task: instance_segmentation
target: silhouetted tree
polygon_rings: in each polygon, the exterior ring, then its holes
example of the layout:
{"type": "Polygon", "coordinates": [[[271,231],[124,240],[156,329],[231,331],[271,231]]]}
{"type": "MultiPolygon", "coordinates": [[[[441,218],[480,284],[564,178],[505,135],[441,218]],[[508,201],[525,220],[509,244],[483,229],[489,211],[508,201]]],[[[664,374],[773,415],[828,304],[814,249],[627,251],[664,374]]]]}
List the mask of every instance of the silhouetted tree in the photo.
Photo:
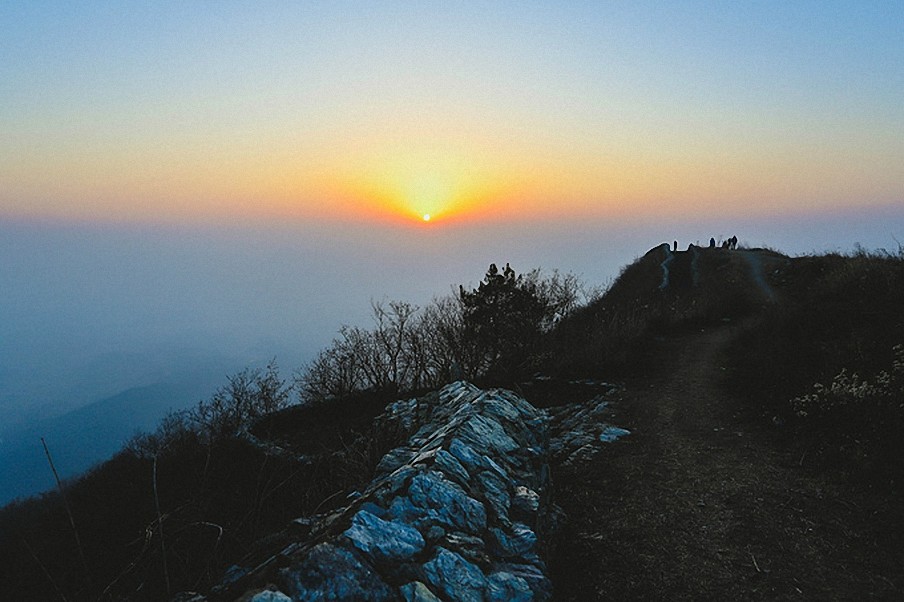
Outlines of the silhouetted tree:
{"type": "Polygon", "coordinates": [[[546,323],[550,321],[552,308],[540,295],[536,279],[517,276],[507,263],[504,273],[500,273],[496,265],[491,264],[483,280],[475,290],[470,291],[460,288],[460,299],[463,307],[464,343],[475,347],[479,358],[478,371],[484,373],[494,370],[510,371],[536,342],[546,323]]]}
{"type": "Polygon", "coordinates": [[[450,381],[455,366],[456,377],[477,378],[493,370],[500,372],[521,364],[535,345],[540,335],[550,329],[558,320],[572,311],[587,294],[576,277],[555,272],[549,277],[542,277],[539,269],[520,276],[507,263],[503,272],[493,264],[476,290],[468,291],[460,286],[458,295],[435,299],[424,309],[399,301],[372,302],[373,329],[343,326],[330,346],[319,353],[311,363],[296,373],[295,383],[301,403],[314,404],[345,397],[367,390],[393,393],[440,386],[450,381]]]}

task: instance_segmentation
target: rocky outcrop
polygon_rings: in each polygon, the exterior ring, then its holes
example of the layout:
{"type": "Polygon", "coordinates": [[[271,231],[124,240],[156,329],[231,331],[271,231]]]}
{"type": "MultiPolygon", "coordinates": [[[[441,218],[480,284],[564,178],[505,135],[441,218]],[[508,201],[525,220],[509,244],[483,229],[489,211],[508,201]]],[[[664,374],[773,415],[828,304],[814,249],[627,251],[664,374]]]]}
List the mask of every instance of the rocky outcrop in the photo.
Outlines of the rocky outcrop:
{"type": "Polygon", "coordinates": [[[213,592],[212,599],[240,599],[258,602],[277,600],[396,600],[417,601],[547,600],[553,591],[542,556],[545,538],[555,512],[550,502],[549,456],[552,451],[575,462],[606,441],[605,432],[590,432],[590,421],[600,430],[599,418],[606,404],[600,399],[568,409],[559,409],[551,419],[560,433],[550,441],[550,416],[508,390],[483,390],[462,381],[444,387],[429,405],[415,399],[392,403],[380,420],[419,428],[403,447],[396,448],[382,457],[371,485],[342,510],[314,521],[307,519],[297,521],[306,534],[261,565],[251,570],[237,569],[237,576],[213,592]]]}
{"type": "MultiPolygon", "coordinates": [[[[601,444],[610,443],[630,433],[628,430],[607,424],[609,405],[605,395],[600,394],[582,403],[564,405],[548,410],[550,435],[549,452],[551,461],[556,465],[566,469],[579,469],[582,464],[592,459],[603,448],[601,444]]],[[[602,385],[610,387],[614,390],[613,385],[602,385]]]]}

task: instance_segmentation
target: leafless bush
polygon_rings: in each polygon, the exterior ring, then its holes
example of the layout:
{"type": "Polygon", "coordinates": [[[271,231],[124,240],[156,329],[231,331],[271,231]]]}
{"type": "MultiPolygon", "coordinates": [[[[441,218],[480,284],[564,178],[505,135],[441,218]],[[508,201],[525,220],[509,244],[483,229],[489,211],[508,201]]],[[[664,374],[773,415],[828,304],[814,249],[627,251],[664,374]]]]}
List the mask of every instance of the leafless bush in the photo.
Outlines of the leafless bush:
{"type": "Polygon", "coordinates": [[[234,434],[240,430],[249,426],[260,417],[284,408],[289,405],[291,397],[291,389],[279,375],[275,362],[271,361],[264,370],[254,369],[247,369],[228,378],[228,384],[216,391],[210,400],[200,402],[189,416],[194,431],[207,441],[234,434]]]}
{"type": "Polygon", "coordinates": [[[163,419],[153,433],[138,433],[126,443],[125,449],[138,457],[153,458],[167,450],[184,448],[189,442],[198,441],[208,443],[232,435],[248,427],[256,420],[265,415],[287,407],[291,400],[292,388],[280,376],[275,362],[271,361],[264,370],[248,369],[229,377],[226,385],[217,390],[209,400],[203,400],[190,410],[172,411],[163,419]]]}
{"type": "Polygon", "coordinates": [[[864,378],[856,373],[850,373],[844,369],[839,372],[828,385],[820,383],[814,384],[812,392],[792,399],[790,403],[796,415],[800,418],[829,415],[849,410],[857,412],[865,411],[869,407],[882,407],[899,414],[904,410],[904,345],[897,345],[894,349],[895,355],[891,372],[882,370],[872,378],[864,378]]]}
{"type": "Polygon", "coordinates": [[[537,334],[546,332],[583,303],[600,295],[599,291],[585,288],[576,276],[555,271],[548,278],[537,269],[517,277],[509,267],[503,275],[493,265],[478,289],[468,292],[461,286],[457,294],[435,299],[423,309],[398,301],[372,303],[373,328],[369,330],[344,325],[330,346],[319,353],[311,363],[296,373],[295,384],[301,403],[316,404],[332,399],[342,399],[360,391],[410,391],[439,386],[453,378],[476,378],[484,374],[507,353],[517,352],[523,355],[537,339],[537,334]]]}

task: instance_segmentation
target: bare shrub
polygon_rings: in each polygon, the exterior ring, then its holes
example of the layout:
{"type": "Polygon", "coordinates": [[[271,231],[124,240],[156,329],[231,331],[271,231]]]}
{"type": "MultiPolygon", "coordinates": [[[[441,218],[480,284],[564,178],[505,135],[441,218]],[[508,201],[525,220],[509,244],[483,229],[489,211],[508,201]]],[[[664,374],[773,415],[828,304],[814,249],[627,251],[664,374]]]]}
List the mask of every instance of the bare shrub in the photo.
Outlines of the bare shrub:
{"type": "Polygon", "coordinates": [[[226,385],[218,389],[210,399],[201,401],[191,410],[172,411],[161,421],[154,433],[138,433],[125,444],[125,450],[140,458],[153,458],[165,452],[173,452],[184,449],[188,445],[199,441],[208,444],[248,428],[255,421],[263,416],[287,407],[292,399],[292,388],[280,376],[275,362],[271,361],[265,369],[247,369],[229,377],[226,385]]]}
{"type": "Polygon", "coordinates": [[[838,373],[828,385],[821,383],[814,384],[813,392],[792,399],[790,403],[796,415],[800,418],[824,417],[846,411],[863,411],[869,408],[883,408],[891,412],[904,414],[904,345],[898,345],[894,347],[895,356],[891,372],[882,370],[872,378],[867,379],[843,369],[838,373]]]}
{"type": "Polygon", "coordinates": [[[295,386],[302,404],[317,404],[333,399],[343,399],[362,391],[402,392],[434,388],[456,378],[478,379],[504,363],[509,371],[523,363],[525,357],[534,352],[539,338],[588,299],[599,295],[599,291],[586,289],[576,276],[555,271],[547,278],[537,269],[519,276],[509,267],[502,274],[492,265],[477,289],[469,291],[460,286],[457,294],[435,299],[423,309],[402,301],[372,302],[373,327],[369,330],[344,325],[329,347],[320,352],[312,362],[295,373],[295,386]]]}
{"type": "Polygon", "coordinates": [[[256,369],[246,369],[228,378],[228,383],[216,391],[210,400],[200,402],[189,417],[195,431],[205,440],[212,440],[226,436],[232,435],[249,426],[256,420],[265,415],[284,408],[289,405],[291,398],[291,387],[280,377],[275,362],[271,361],[264,370],[256,369]]]}

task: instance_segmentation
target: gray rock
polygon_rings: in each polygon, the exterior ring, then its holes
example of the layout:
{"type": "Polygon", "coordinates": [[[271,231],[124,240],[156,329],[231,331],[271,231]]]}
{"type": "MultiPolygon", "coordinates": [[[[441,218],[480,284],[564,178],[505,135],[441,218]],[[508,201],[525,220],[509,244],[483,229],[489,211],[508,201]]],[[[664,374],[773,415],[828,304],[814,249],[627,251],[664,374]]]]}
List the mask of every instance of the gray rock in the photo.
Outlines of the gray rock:
{"type": "Polygon", "coordinates": [[[534,599],[534,593],[525,579],[508,572],[495,572],[488,577],[487,598],[487,602],[532,602],[534,599]]]}
{"type": "Polygon", "coordinates": [[[477,566],[467,561],[459,555],[440,546],[435,557],[424,565],[424,572],[430,584],[440,591],[450,600],[456,602],[482,602],[487,584],[485,576],[477,566]]]}
{"type": "MultiPolygon", "coordinates": [[[[528,417],[520,408],[507,399],[491,399],[484,402],[483,412],[498,419],[503,420],[509,423],[517,423],[528,417]]],[[[530,417],[536,414],[535,410],[534,412],[530,412],[530,417]]]]}
{"type": "Polygon", "coordinates": [[[292,602],[292,599],[288,596],[278,591],[270,591],[269,590],[260,592],[252,597],[249,602],[292,602]]]}
{"type": "Polygon", "coordinates": [[[436,453],[434,465],[435,469],[439,470],[451,477],[460,484],[467,483],[470,479],[470,475],[458,459],[446,450],[442,449],[436,453]]]}
{"type": "Polygon", "coordinates": [[[366,599],[376,601],[393,600],[396,594],[377,574],[373,569],[365,564],[350,550],[328,543],[321,543],[316,546],[300,561],[280,571],[282,589],[290,594],[293,600],[306,602],[333,601],[345,601],[352,602],[366,599]]]}
{"type": "MultiPolygon", "coordinates": [[[[408,489],[408,496],[411,506],[428,511],[442,524],[470,533],[478,533],[485,529],[487,520],[485,508],[480,502],[471,497],[459,486],[445,479],[440,472],[430,471],[413,477],[408,489]]],[[[405,509],[404,504],[400,504],[397,509],[395,501],[389,511],[394,514],[399,509],[405,509]]],[[[407,516],[396,516],[404,521],[407,516]]]]}
{"type": "Polygon", "coordinates": [[[466,443],[457,437],[451,440],[448,449],[449,453],[459,460],[462,465],[470,471],[477,472],[488,467],[483,455],[479,454],[466,443]]]}
{"type": "Polygon", "coordinates": [[[480,537],[465,534],[458,532],[454,532],[446,535],[439,544],[440,546],[460,554],[465,559],[480,566],[487,566],[492,562],[487,553],[487,546],[484,540],[480,537]]]}
{"type": "Polygon", "coordinates": [[[440,602],[440,600],[428,589],[426,585],[419,581],[415,581],[401,586],[400,591],[402,598],[405,602],[440,602]]]}
{"type": "Polygon", "coordinates": [[[492,508],[499,517],[507,518],[511,502],[511,496],[509,492],[509,483],[503,479],[494,471],[485,470],[476,475],[474,480],[477,487],[492,508]]]}
{"type": "Polygon", "coordinates": [[[472,444],[479,444],[485,449],[499,455],[506,454],[518,449],[519,445],[507,434],[499,422],[494,419],[477,414],[471,417],[459,431],[461,437],[472,444]]]}
{"type": "Polygon", "coordinates": [[[538,410],[514,393],[503,390],[483,391],[466,382],[456,382],[417,400],[402,400],[390,405],[377,420],[378,426],[403,426],[407,432],[417,431],[405,445],[384,455],[370,485],[343,509],[292,524],[295,541],[282,551],[278,565],[268,573],[283,592],[263,592],[261,579],[248,584],[241,580],[242,589],[256,583],[259,602],[294,600],[415,600],[419,601],[546,600],[552,595],[544,564],[537,554],[537,532],[545,532],[551,519],[544,493],[549,485],[548,462],[551,444],[557,445],[563,458],[584,447],[600,449],[599,431],[605,424],[598,415],[607,409],[601,399],[560,409],[538,410]]]}
{"type": "Polygon", "coordinates": [[[398,447],[386,453],[381,459],[376,468],[377,474],[389,474],[409,462],[416,455],[417,451],[406,447],[398,447]]]}
{"type": "MultiPolygon", "coordinates": [[[[456,437],[451,440],[448,447],[448,451],[472,474],[476,474],[482,470],[494,470],[501,478],[508,479],[509,477],[505,469],[497,462],[486,454],[480,453],[468,443],[456,437]]],[[[496,456],[501,462],[505,456],[496,456]]]]}
{"type": "Polygon", "coordinates": [[[545,573],[545,568],[540,562],[539,565],[519,563],[499,563],[493,566],[494,572],[504,572],[523,579],[527,582],[534,595],[536,600],[547,600],[551,598],[552,594],[552,585],[545,573]]]}
{"type": "Polygon", "coordinates": [[[612,442],[623,436],[631,434],[629,430],[613,426],[607,426],[599,436],[599,440],[602,442],[612,442]]]}
{"type": "Polygon", "coordinates": [[[352,542],[356,548],[380,561],[397,561],[411,558],[423,550],[425,543],[423,538],[417,530],[407,525],[397,522],[384,520],[365,510],[359,510],[352,519],[352,524],[344,533],[352,542]]]}
{"type": "Polygon", "coordinates": [[[448,527],[448,523],[440,517],[439,512],[433,509],[422,507],[414,504],[409,497],[401,496],[394,499],[390,505],[387,516],[393,519],[412,526],[422,532],[429,532],[432,528],[440,523],[448,527]]]}
{"type": "Polygon", "coordinates": [[[435,542],[442,538],[446,535],[446,531],[438,525],[431,525],[426,532],[426,539],[431,542],[435,542]]]}
{"type": "Polygon", "coordinates": [[[521,557],[522,558],[532,554],[537,542],[537,537],[536,533],[523,523],[514,523],[510,532],[499,528],[495,528],[491,529],[494,538],[499,551],[499,555],[505,558],[521,557]]]}
{"type": "Polygon", "coordinates": [[[386,509],[370,501],[367,501],[358,506],[358,511],[366,511],[380,518],[385,518],[387,513],[386,509]]]}
{"type": "Polygon", "coordinates": [[[381,504],[386,505],[401,491],[406,490],[411,477],[419,472],[417,469],[406,465],[396,470],[386,477],[371,486],[371,490],[374,494],[373,498],[381,504]]]}
{"type": "Polygon", "coordinates": [[[526,486],[520,485],[515,487],[514,495],[512,499],[512,508],[524,514],[532,514],[538,512],[540,498],[539,494],[526,486]]]}
{"type": "MultiPolygon", "coordinates": [[[[509,482],[510,478],[506,470],[498,463],[494,459],[487,456],[483,456],[483,459],[488,469],[493,471],[503,479],[509,482]]],[[[501,462],[505,457],[499,457],[501,462]]]]}

